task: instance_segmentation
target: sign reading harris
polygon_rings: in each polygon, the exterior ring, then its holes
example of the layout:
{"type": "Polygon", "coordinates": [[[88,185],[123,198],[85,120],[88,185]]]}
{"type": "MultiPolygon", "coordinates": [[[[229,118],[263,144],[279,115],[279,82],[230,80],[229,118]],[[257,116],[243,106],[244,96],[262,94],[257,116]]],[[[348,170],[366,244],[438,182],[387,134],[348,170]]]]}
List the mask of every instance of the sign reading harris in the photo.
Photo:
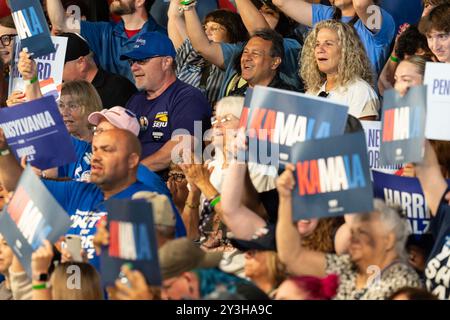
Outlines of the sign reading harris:
{"type": "Polygon", "coordinates": [[[381,121],[360,121],[362,125],[365,132],[366,138],[366,142],[368,150],[369,166],[371,170],[376,170],[381,172],[390,173],[394,173],[403,166],[399,164],[386,166],[381,165],[380,160],[380,155],[381,133],[381,121]]]}
{"type": "Polygon", "coordinates": [[[20,179],[15,192],[9,204],[4,209],[0,217],[0,232],[5,238],[7,242],[18,258],[31,279],[31,254],[42,245],[44,240],[46,239],[53,243],[66,233],[70,227],[71,223],[69,216],[53,197],[44,185],[28,165],[20,179]]]}
{"type": "MultiPolygon", "coordinates": [[[[34,58],[37,66],[37,74],[42,93],[45,97],[51,95],[58,99],[60,94],[62,82],[65,57],[67,45],[67,37],[60,37],[52,36],[51,39],[55,48],[55,52],[42,56],[34,58]]],[[[11,60],[11,70],[9,78],[9,96],[14,91],[25,91],[25,86],[22,77],[18,70],[19,54],[22,48],[20,40],[16,37],[13,53],[13,56],[11,60]]]]}
{"type": "Polygon", "coordinates": [[[131,263],[134,269],[141,271],[145,277],[148,284],[161,286],[161,276],[160,272],[153,216],[151,204],[142,200],[133,200],[111,199],[105,203],[108,213],[108,228],[110,236],[109,246],[101,252],[101,260],[102,280],[105,285],[111,285],[117,280],[121,267],[125,263],[131,263]]]}
{"type": "Polygon", "coordinates": [[[347,213],[370,212],[373,208],[373,194],[364,133],[359,132],[335,137],[311,141],[296,143],[292,149],[291,159],[295,166],[295,176],[296,184],[293,194],[293,206],[295,210],[293,214],[294,222],[303,219],[318,218],[332,216],[340,216],[347,213]]]}
{"type": "Polygon", "coordinates": [[[427,62],[426,67],[424,81],[428,88],[427,91],[427,114],[425,130],[425,137],[429,139],[443,140],[450,141],[450,128],[449,124],[450,114],[450,64],[442,63],[435,63],[427,62]]]}
{"type": "Polygon", "coordinates": [[[76,161],[76,154],[68,132],[65,126],[56,104],[53,96],[49,96],[9,108],[4,108],[0,109],[0,126],[3,130],[8,143],[14,154],[19,161],[22,157],[26,157],[30,164],[42,170],[59,166],[76,161]]]}
{"type": "Polygon", "coordinates": [[[49,29],[39,0],[15,0],[9,2],[11,9],[14,22],[19,37],[22,43],[22,47],[27,49],[28,52],[32,54],[33,57],[38,57],[55,52],[55,48],[51,40],[49,29]]]}
{"type": "Polygon", "coordinates": [[[278,166],[279,162],[284,163],[290,162],[291,148],[296,142],[300,142],[343,134],[347,118],[348,107],[330,101],[326,99],[285,90],[256,86],[251,93],[250,107],[244,106],[241,117],[240,126],[246,128],[249,139],[249,161],[259,163],[264,165],[268,164],[278,166]]]}
{"type": "Polygon", "coordinates": [[[424,139],[426,96],[426,86],[416,86],[409,89],[407,94],[403,97],[398,94],[396,90],[389,90],[385,92],[384,98],[382,120],[382,134],[380,152],[380,160],[383,165],[392,165],[413,162],[420,162],[423,157],[424,148],[423,147],[424,139]]]}
{"type": "Polygon", "coordinates": [[[376,172],[372,172],[373,176],[374,193],[375,197],[380,198],[385,200],[386,204],[391,205],[396,205],[400,206],[408,219],[412,229],[413,234],[420,235],[427,231],[431,220],[430,212],[427,207],[421,186],[417,178],[404,177],[376,172]]]}

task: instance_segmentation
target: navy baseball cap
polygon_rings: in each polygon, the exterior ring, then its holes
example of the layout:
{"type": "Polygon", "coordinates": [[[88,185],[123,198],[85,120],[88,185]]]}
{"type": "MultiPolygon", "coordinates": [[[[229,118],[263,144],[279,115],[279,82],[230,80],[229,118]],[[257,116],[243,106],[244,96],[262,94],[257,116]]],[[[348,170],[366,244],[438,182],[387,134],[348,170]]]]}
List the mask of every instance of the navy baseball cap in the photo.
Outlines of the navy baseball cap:
{"type": "Polygon", "coordinates": [[[139,60],[160,56],[170,56],[175,59],[176,52],[173,44],[171,40],[165,35],[159,32],[147,32],[138,37],[134,45],[132,50],[120,56],[120,60],[126,60],[130,59],[139,60]]]}

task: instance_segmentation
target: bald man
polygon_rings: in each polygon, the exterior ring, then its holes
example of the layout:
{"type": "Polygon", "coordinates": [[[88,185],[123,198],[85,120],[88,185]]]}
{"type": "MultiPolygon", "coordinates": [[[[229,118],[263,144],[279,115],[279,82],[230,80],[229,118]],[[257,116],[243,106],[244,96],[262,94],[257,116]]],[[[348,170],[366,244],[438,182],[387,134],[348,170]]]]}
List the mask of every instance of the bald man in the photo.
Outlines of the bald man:
{"type": "MultiPolygon", "coordinates": [[[[140,144],[136,136],[126,130],[120,129],[111,129],[94,136],[93,143],[93,151],[91,179],[91,183],[72,181],[59,181],[41,180],[50,192],[71,217],[72,224],[68,234],[80,235],[83,239],[83,247],[91,264],[98,268],[99,262],[93,243],[97,222],[107,214],[104,201],[108,199],[131,199],[134,194],[140,191],[148,191],[159,192],[153,188],[137,181],[136,174],[141,152],[140,144]]],[[[0,183],[8,190],[14,190],[20,177],[22,169],[12,153],[4,152],[8,147],[3,131],[0,128],[0,183]]]]}

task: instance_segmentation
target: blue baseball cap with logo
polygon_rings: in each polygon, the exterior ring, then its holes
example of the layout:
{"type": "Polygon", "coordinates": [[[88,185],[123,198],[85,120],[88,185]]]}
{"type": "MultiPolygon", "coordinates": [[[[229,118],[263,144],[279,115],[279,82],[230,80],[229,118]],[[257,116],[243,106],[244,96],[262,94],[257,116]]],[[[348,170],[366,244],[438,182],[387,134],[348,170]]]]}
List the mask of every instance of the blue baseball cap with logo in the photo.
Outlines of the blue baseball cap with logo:
{"type": "Polygon", "coordinates": [[[176,52],[173,44],[171,40],[165,35],[159,32],[147,32],[138,37],[134,45],[132,50],[120,56],[120,60],[126,60],[130,59],[139,60],[160,56],[160,57],[169,56],[175,59],[176,52]]]}

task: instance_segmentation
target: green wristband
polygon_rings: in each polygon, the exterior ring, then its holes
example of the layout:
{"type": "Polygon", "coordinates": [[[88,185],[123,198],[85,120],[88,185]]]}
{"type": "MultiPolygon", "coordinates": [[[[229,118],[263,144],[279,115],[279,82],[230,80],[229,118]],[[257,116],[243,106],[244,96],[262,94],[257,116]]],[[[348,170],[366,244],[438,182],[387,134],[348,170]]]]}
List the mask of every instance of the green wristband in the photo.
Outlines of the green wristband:
{"type": "Polygon", "coordinates": [[[32,285],[32,289],[35,290],[42,290],[50,288],[49,283],[47,282],[43,283],[34,285],[32,285]]]}
{"type": "Polygon", "coordinates": [[[213,208],[221,201],[221,196],[219,195],[213,199],[210,203],[210,207],[213,208]]]}
{"type": "Polygon", "coordinates": [[[391,55],[390,58],[391,61],[397,63],[399,62],[399,59],[398,58],[391,55]]]}

